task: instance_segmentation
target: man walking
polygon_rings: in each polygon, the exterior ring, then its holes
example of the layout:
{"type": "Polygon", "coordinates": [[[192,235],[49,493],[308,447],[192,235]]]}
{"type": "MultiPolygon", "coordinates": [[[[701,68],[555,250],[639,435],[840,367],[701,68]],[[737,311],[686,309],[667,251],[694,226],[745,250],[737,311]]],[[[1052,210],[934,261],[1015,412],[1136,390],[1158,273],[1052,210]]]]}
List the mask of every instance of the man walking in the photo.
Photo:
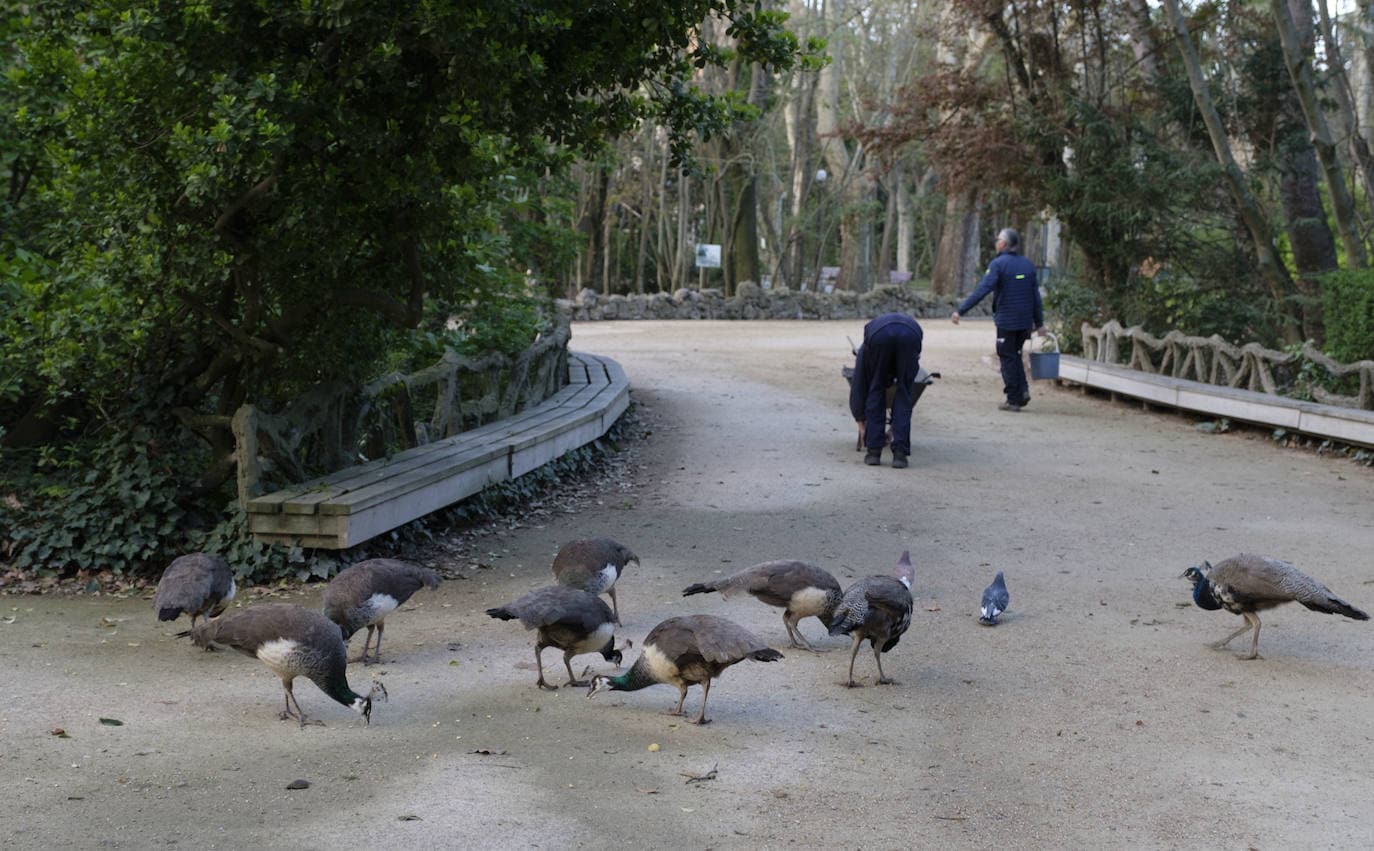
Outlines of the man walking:
{"type": "Polygon", "coordinates": [[[879,465],[885,438],[888,388],[893,388],[891,411],[893,469],[907,468],[910,449],[910,431],[914,402],[913,393],[922,347],[923,331],[914,318],[904,313],[896,312],[881,315],[865,325],[863,343],[856,354],[850,401],[851,413],[858,424],[866,448],[865,465],[879,465]]]}
{"type": "Polygon", "coordinates": [[[1044,335],[1043,310],[1035,266],[1020,253],[1020,236],[1014,229],[1004,228],[997,234],[996,245],[997,254],[978,286],[951,315],[951,321],[957,325],[962,314],[976,305],[989,293],[993,293],[993,307],[997,338],[996,350],[1000,361],[1006,399],[998,410],[1017,412],[1030,401],[1029,387],[1021,357],[1021,349],[1032,333],[1044,335]]]}

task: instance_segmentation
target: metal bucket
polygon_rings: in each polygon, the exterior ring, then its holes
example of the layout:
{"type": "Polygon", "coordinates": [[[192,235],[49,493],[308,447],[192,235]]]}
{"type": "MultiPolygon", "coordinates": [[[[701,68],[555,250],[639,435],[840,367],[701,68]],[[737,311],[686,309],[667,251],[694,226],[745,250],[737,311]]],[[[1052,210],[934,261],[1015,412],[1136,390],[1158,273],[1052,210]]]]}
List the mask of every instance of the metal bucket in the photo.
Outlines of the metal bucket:
{"type": "Polygon", "coordinates": [[[1047,333],[1043,339],[1051,342],[1052,348],[1038,351],[1031,351],[1029,356],[1031,373],[1031,378],[1037,380],[1044,380],[1057,379],[1059,375],[1060,354],[1057,336],[1052,333],[1047,333]]]}

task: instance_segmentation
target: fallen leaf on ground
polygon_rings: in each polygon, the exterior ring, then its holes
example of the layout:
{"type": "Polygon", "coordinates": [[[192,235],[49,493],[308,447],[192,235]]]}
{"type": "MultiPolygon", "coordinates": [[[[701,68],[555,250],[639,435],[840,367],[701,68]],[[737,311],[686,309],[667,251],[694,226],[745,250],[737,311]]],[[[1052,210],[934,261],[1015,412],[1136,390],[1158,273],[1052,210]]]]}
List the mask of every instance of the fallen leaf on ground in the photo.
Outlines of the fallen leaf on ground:
{"type": "Polygon", "coordinates": [[[50,731],[50,735],[61,738],[71,738],[71,736],[66,732],[64,728],[55,728],[50,731]]]}
{"type": "Polygon", "coordinates": [[[98,718],[100,724],[108,726],[123,726],[124,722],[118,719],[103,717],[98,718]]]}
{"type": "Polygon", "coordinates": [[[301,790],[310,788],[310,782],[304,779],[296,779],[287,784],[285,788],[288,790],[301,790]]]}
{"type": "Polygon", "coordinates": [[[398,821],[420,821],[423,819],[417,815],[413,814],[405,814],[398,816],[398,821]]]}
{"type": "Polygon", "coordinates": [[[504,749],[499,750],[484,748],[480,748],[470,752],[470,753],[480,755],[507,755],[508,751],[504,749]]]}
{"type": "Polygon", "coordinates": [[[636,788],[636,791],[643,794],[650,795],[658,794],[658,789],[644,789],[636,788]]]}

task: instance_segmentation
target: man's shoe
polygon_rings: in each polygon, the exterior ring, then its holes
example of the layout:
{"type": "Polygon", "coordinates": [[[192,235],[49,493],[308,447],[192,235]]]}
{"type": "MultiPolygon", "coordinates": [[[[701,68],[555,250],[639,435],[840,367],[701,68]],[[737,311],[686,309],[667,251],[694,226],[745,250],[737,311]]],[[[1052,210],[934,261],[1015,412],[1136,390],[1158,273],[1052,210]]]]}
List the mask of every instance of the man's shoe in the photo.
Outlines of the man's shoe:
{"type": "Polygon", "coordinates": [[[1021,406],[1009,403],[1010,402],[1004,402],[998,406],[998,410],[1002,411],[1017,412],[1021,411],[1021,406]]]}
{"type": "Polygon", "coordinates": [[[870,466],[876,466],[880,464],[881,456],[881,450],[875,450],[869,449],[865,456],[864,463],[870,466]]]}
{"type": "Polygon", "coordinates": [[[1019,403],[1019,407],[1024,407],[1028,405],[1031,400],[1031,396],[1027,395],[1021,399],[1019,403]]]}
{"type": "Polygon", "coordinates": [[[894,452],[893,456],[892,465],[893,469],[903,469],[908,467],[908,456],[903,453],[894,452]]]}

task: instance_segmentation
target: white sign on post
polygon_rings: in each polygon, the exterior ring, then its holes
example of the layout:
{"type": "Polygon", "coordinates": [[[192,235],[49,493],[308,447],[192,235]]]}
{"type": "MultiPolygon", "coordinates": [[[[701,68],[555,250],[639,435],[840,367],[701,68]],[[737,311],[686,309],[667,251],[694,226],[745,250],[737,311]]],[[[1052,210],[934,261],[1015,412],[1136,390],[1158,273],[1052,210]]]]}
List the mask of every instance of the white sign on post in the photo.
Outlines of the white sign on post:
{"type": "Polygon", "coordinates": [[[697,244],[695,251],[695,267],[700,268],[721,268],[721,244],[697,244]]]}

